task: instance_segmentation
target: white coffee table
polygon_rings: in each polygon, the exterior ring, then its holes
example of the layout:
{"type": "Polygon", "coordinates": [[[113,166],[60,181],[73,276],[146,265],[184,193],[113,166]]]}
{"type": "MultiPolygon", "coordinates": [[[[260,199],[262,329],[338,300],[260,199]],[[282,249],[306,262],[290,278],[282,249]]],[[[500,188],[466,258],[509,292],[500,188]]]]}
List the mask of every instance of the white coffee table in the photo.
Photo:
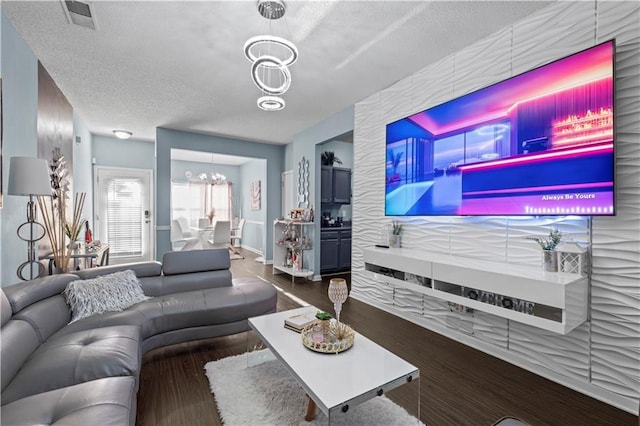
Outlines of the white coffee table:
{"type": "MultiPolygon", "coordinates": [[[[327,417],[331,424],[331,418],[341,413],[348,413],[349,408],[419,378],[419,369],[365,337],[357,333],[353,347],[339,354],[323,354],[312,351],[303,346],[300,334],[285,328],[284,320],[293,315],[307,311],[317,312],[317,308],[311,306],[257,317],[249,318],[249,325],[259,336],[264,343],[292,374],[310,398],[307,420],[313,419],[309,415],[309,411],[315,412],[314,403],[327,417]]],[[[417,399],[419,419],[419,384],[417,399]]]]}

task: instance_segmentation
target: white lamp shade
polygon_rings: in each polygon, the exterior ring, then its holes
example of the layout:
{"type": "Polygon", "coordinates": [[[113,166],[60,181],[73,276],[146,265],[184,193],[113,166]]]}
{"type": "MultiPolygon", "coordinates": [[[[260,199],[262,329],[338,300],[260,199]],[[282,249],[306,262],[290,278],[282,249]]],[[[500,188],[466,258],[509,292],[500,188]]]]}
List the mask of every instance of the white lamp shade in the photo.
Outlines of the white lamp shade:
{"type": "Polygon", "coordinates": [[[26,157],[10,157],[10,165],[8,185],[8,195],[51,195],[52,191],[47,160],[38,158],[26,157]]]}

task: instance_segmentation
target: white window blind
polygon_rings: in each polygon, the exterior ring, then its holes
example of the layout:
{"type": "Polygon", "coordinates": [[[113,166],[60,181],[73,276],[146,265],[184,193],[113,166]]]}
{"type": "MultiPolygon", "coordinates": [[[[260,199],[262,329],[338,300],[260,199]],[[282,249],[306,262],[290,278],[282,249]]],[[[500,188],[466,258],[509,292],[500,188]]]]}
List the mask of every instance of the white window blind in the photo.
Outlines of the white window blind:
{"type": "Polygon", "coordinates": [[[230,184],[223,184],[219,185],[210,185],[211,202],[211,206],[214,210],[216,220],[229,221],[233,218],[231,216],[232,207],[231,203],[232,193],[230,184]]]}
{"type": "Polygon", "coordinates": [[[207,186],[201,183],[177,182],[172,182],[171,189],[171,214],[172,219],[176,219],[180,217],[185,217],[188,221],[190,226],[194,227],[198,225],[198,219],[206,216],[204,208],[205,190],[207,186]]]}
{"type": "Polygon", "coordinates": [[[142,252],[143,216],[143,183],[141,179],[131,178],[109,178],[106,184],[107,189],[106,228],[107,241],[110,247],[110,257],[140,256],[142,252]]]}
{"type": "Polygon", "coordinates": [[[171,209],[172,219],[183,217],[189,221],[190,226],[198,227],[198,219],[208,217],[209,213],[213,208],[216,220],[231,220],[232,210],[232,185],[228,183],[224,184],[212,185],[202,182],[172,182],[171,187],[171,209]]]}

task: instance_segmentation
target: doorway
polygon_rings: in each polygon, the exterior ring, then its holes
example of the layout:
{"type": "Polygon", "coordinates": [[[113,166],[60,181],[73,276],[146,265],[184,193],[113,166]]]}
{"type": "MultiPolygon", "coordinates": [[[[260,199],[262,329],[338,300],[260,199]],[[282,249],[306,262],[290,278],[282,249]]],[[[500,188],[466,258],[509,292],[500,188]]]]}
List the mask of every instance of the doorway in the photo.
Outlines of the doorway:
{"type": "Polygon", "coordinates": [[[152,197],[152,170],[96,166],[94,172],[94,185],[97,189],[94,193],[94,204],[96,212],[94,226],[94,239],[109,245],[109,259],[111,264],[118,264],[152,260],[154,256],[153,249],[153,217],[151,213],[152,197]]]}

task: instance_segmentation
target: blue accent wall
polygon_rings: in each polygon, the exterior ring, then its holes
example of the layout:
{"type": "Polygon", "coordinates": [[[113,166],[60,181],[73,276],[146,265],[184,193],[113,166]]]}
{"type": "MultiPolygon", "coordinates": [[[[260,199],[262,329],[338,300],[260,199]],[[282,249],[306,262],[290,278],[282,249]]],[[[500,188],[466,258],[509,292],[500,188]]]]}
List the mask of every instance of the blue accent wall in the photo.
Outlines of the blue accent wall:
{"type": "MultiPolygon", "coordinates": [[[[240,191],[238,195],[242,203],[242,217],[247,220],[244,226],[241,244],[244,247],[256,252],[262,252],[264,254],[266,233],[272,234],[271,222],[266,222],[265,196],[262,197],[260,210],[251,210],[250,205],[250,186],[253,181],[261,181],[261,189],[264,193],[267,174],[267,165],[265,160],[258,159],[249,161],[241,166],[241,171],[242,177],[240,191]]],[[[282,198],[278,198],[279,205],[282,198]]]]}
{"type": "Polygon", "coordinates": [[[18,266],[27,259],[27,244],[18,238],[16,232],[19,225],[26,221],[26,205],[28,197],[7,195],[10,157],[17,156],[37,157],[37,60],[30,48],[17,32],[3,12],[1,18],[1,49],[2,62],[1,66],[3,105],[3,182],[4,206],[0,211],[2,236],[0,244],[1,248],[1,265],[2,287],[19,281],[16,274],[18,266]]]}
{"type": "MultiPolygon", "coordinates": [[[[320,161],[319,156],[324,149],[318,145],[335,139],[354,130],[354,106],[350,106],[311,127],[295,135],[292,148],[291,160],[293,165],[292,169],[297,173],[297,163],[304,157],[309,160],[309,187],[310,193],[309,200],[316,213],[313,240],[314,249],[310,251],[310,256],[313,260],[313,270],[315,274],[315,278],[319,278],[320,262],[320,250],[316,250],[320,240],[320,215],[318,209],[320,205],[320,161]]],[[[294,174],[294,181],[297,181],[297,175],[294,174]]]]}
{"type": "Polygon", "coordinates": [[[93,156],[96,161],[95,165],[113,167],[120,167],[138,169],[148,169],[155,170],[155,150],[154,143],[135,139],[117,139],[119,138],[100,135],[93,135],[93,156]]]}
{"type": "Polygon", "coordinates": [[[90,220],[91,228],[95,230],[95,225],[92,220],[93,216],[93,179],[92,158],[93,154],[92,143],[92,136],[87,126],[78,114],[74,110],[73,117],[74,134],[73,149],[73,188],[76,193],[86,193],[86,197],[83,212],[81,216],[90,220]],[[80,137],[80,142],[76,139],[80,137]]]}
{"type": "MultiPolygon", "coordinates": [[[[250,142],[210,135],[182,131],[158,127],[156,131],[156,222],[158,228],[156,232],[157,250],[158,257],[170,249],[170,213],[171,153],[172,148],[182,149],[240,156],[266,160],[266,180],[263,184],[263,198],[265,205],[266,222],[271,223],[279,215],[281,198],[280,175],[283,169],[284,146],[250,142]]],[[[272,235],[268,232],[263,232],[265,244],[265,259],[272,259],[272,235]]]]}

